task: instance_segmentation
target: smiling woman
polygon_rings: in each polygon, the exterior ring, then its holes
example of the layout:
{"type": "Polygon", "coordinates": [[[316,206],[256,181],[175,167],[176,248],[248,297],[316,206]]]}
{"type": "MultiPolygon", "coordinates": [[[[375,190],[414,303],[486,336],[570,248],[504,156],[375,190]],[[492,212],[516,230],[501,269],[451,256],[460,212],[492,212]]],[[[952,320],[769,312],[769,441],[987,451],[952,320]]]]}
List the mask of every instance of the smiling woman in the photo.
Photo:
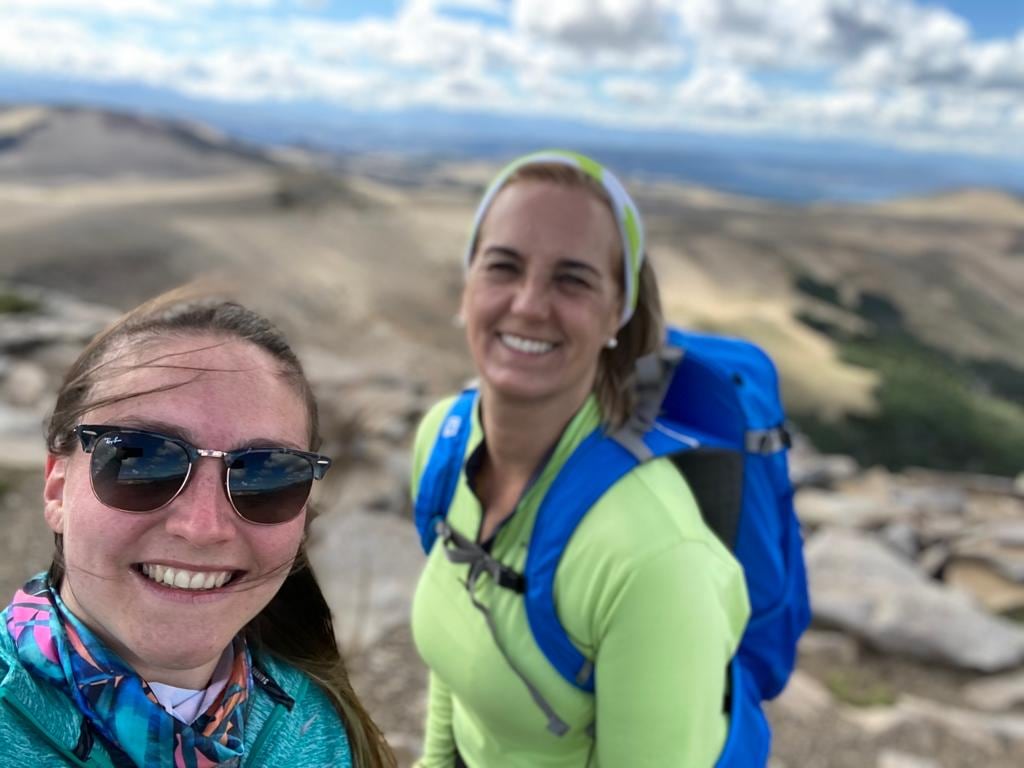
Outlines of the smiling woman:
{"type": "Polygon", "coordinates": [[[422,768],[585,766],[712,766],[725,741],[729,716],[723,714],[727,670],[749,613],[740,565],[704,523],[685,479],[666,458],[654,459],[626,474],[591,504],[582,478],[571,496],[557,494],[559,475],[588,474],[574,458],[592,433],[622,435],[638,408],[640,359],[660,349],[663,329],[656,281],[644,254],[640,215],[623,187],[603,166],[574,152],[550,151],[522,157],[500,173],[481,201],[467,252],[461,314],[480,386],[436,405],[423,420],[416,438],[412,483],[420,534],[429,555],[414,598],[412,624],[416,645],[432,674],[422,768]],[[572,517],[576,501],[586,512],[560,557],[538,543],[572,517]],[[568,676],[546,642],[558,627],[582,661],[568,676]],[[526,573],[537,559],[551,563],[553,603],[537,621],[537,596],[549,585],[526,573]]]}
{"type": "Polygon", "coordinates": [[[153,766],[172,768],[253,765],[393,766],[395,759],[353,693],[333,633],[331,615],[305,554],[305,538],[312,515],[307,503],[313,485],[329,469],[330,459],[314,452],[319,441],[316,404],[302,368],[280,332],[259,315],[228,301],[172,293],[134,310],[93,341],[66,374],[49,426],[43,515],[55,535],[56,550],[50,570],[31,579],[3,612],[0,624],[0,753],[3,764],[153,766]]]}

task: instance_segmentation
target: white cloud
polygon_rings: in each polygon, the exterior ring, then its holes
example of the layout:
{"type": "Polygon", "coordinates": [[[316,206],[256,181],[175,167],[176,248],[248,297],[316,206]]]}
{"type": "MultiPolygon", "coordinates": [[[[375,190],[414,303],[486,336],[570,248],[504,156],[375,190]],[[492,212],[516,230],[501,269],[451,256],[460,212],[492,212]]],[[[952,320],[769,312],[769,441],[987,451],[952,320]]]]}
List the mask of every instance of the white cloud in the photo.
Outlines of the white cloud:
{"type": "Polygon", "coordinates": [[[977,85],[992,88],[1007,87],[1017,89],[1024,89],[1024,32],[1021,32],[1014,41],[1006,42],[999,41],[976,46],[968,54],[969,65],[977,85]]]}
{"type": "Polygon", "coordinates": [[[89,79],[130,79],[151,84],[173,81],[173,73],[180,70],[180,64],[170,57],[136,41],[127,40],[109,41],[104,39],[83,23],[69,20],[47,21],[28,18],[0,27],[0,66],[6,69],[89,79]],[[47,45],[41,47],[37,41],[41,39],[47,40],[47,45]]]}
{"type": "Polygon", "coordinates": [[[927,121],[936,115],[936,105],[933,98],[929,94],[914,90],[908,91],[902,90],[879,100],[878,106],[871,118],[876,125],[894,129],[913,128],[919,128],[927,125],[927,121]]]}
{"type": "Polygon", "coordinates": [[[1019,105],[1011,112],[1010,119],[1010,125],[1016,129],[1016,127],[1024,128],[1024,105],[1019,105]]]}
{"type": "Polygon", "coordinates": [[[19,12],[30,12],[35,14],[52,13],[62,13],[80,16],[109,16],[117,19],[144,18],[159,20],[177,19],[197,10],[207,10],[217,8],[264,9],[275,6],[278,0],[175,0],[171,3],[164,0],[4,0],[0,5],[4,13],[19,12]]]}
{"type": "Polygon", "coordinates": [[[607,49],[592,52],[580,51],[575,59],[577,68],[602,71],[621,70],[640,73],[665,71],[680,67],[687,61],[689,55],[684,45],[654,45],[632,52],[607,49]]]}
{"type": "Polygon", "coordinates": [[[900,84],[923,87],[993,91],[1014,91],[1024,94],[1024,32],[1014,40],[978,43],[960,39],[950,39],[943,44],[940,36],[916,38],[905,45],[876,52],[865,60],[862,66],[841,73],[842,81],[874,86],[900,84]]]}
{"type": "Polygon", "coordinates": [[[684,24],[702,58],[760,70],[809,70],[836,67],[836,81],[845,86],[884,88],[901,85],[935,88],[1015,89],[1024,92],[1024,32],[1012,41],[975,42],[965,21],[943,9],[918,5],[902,0],[779,0],[768,4],[755,0],[691,0],[681,10],[684,24]]]}
{"type": "Polygon", "coordinates": [[[0,0],[5,10],[0,32],[0,69],[94,81],[132,81],[222,101],[317,100],[370,110],[418,106],[592,119],[611,125],[869,138],[918,146],[1009,147],[1024,120],[1024,31],[1011,39],[973,41],[964,22],[948,12],[899,0],[691,0],[410,0],[391,18],[378,16],[343,22],[299,13],[286,17],[263,13],[271,5],[292,9],[311,0],[183,0],[175,4],[147,0],[0,0]],[[234,7],[232,24],[211,23],[211,12],[234,7]],[[792,73],[810,73],[799,86],[787,84],[792,73]]]}
{"type": "Polygon", "coordinates": [[[408,15],[435,15],[444,11],[472,11],[497,16],[505,15],[507,9],[505,0],[407,0],[402,9],[402,13],[408,15]]]}
{"type": "Polygon", "coordinates": [[[414,89],[409,98],[410,103],[435,107],[445,107],[478,110],[501,108],[506,101],[504,88],[495,80],[479,73],[469,72],[449,73],[433,77],[414,89]]]}
{"type": "Polygon", "coordinates": [[[541,70],[524,71],[515,81],[524,101],[531,104],[535,108],[543,107],[548,110],[555,112],[571,113],[577,109],[583,108],[590,99],[589,89],[579,83],[567,78],[561,78],[541,70]]]}
{"type": "Polygon", "coordinates": [[[603,81],[601,87],[604,93],[614,100],[627,104],[638,106],[651,106],[660,102],[663,97],[662,88],[651,81],[633,77],[610,77],[603,81]]]}
{"type": "Polygon", "coordinates": [[[783,112],[791,113],[802,121],[817,121],[833,127],[845,125],[861,125],[869,120],[879,109],[879,94],[873,90],[863,89],[837,91],[814,97],[803,95],[786,100],[783,112]]]}
{"type": "Polygon", "coordinates": [[[605,49],[629,52],[642,51],[646,46],[663,44],[672,39],[672,23],[674,19],[663,0],[534,0],[516,0],[512,13],[513,26],[526,34],[555,41],[570,47],[590,51],[605,49]]]}
{"type": "Polygon", "coordinates": [[[336,63],[357,64],[361,62],[389,65],[420,74],[458,72],[472,66],[483,66],[495,70],[517,68],[531,59],[526,47],[502,29],[487,27],[475,22],[458,21],[438,16],[403,15],[394,20],[368,19],[346,24],[328,21],[312,20],[293,21],[279,28],[280,38],[291,41],[293,48],[315,58],[336,63]]]}
{"type": "Polygon", "coordinates": [[[675,97],[680,106],[690,109],[697,109],[711,113],[725,113],[739,116],[752,113],[762,108],[765,103],[765,96],[761,87],[754,83],[740,70],[735,68],[705,66],[697,69],[675,88],[675,97]]]}
{"type": "Polygon", "coordinates": [[[168,19],[178,17],[178,12],[173,5],[159,0],[3,0],[4,15],[17,12],[30,12],[35,14],[50,13],[68,13],[80,15],[104,15],[118,17],[145,17],[157,19],[168,19]]]}
{"type": "Polygon", "coordinates": [[[952,133],[967,133],[978,130],[989,131],[997,134],[1011,127],[1014,117],[1014,110],[1021,104],[1018,98],[997,93],[979,92],[969,99],[952,93],[941,94],[936,100],[935,118],[939,128],[952,133]]]}
{"type": "Polygon", "coordinates": [[[795,62],[820,63],[824,39],[829,35],[829,25],[824,13],[823,0],[778,0],[772,3],[764,3],[757,0],[691,0],[682,6],[681,13],[684,29],[693,40],[701,58],[727,62],[737,65],[772,68],[788,66],[795,62]]]}
{"type": "Polygon", "coordinates": [[[681,9],[684,25],[703,57],[766,69],[811,69],[823,66],[855,66],[862,58],[880,50],[895,49],[921,59],[966,43],[970,32],[962,20],[945,10],[915,5],[905,0],[777,0],[769,4],[755,0],[689,0],[681,9]]]}

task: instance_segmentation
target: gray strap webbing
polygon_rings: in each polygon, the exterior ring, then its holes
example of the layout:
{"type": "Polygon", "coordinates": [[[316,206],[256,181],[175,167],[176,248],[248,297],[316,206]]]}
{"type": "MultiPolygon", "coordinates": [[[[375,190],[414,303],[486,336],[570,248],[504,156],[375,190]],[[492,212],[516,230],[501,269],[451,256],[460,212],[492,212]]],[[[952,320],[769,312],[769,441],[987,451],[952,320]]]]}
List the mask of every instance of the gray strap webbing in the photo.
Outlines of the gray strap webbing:
{"type": "Polygon", "coordinates": [[[769,429],[761,430],[751,430],[746,433],[745,440],[745,448],[748,453],[765,454],[772,454],[790,447],[792,441],[789,433],[783,425],[769,429]]]}
{"type": "Polygon", "coordinates": [[[471,579],[475,581],[480,572],[487,572],[499,586],[520,593],[525,592],[525,579],[523,575],[492,557],[482,546],[458,533],[443,520],[438,522],[435,528],[437,535],[445,542],[445,554],[449,561],[456,564],[470,564],[471,579]]]}
{"type": "Polygon", "coordinates": [[[610,436],[612,439],[619,444],[634,457],[639,463],[643,463],[650,459],[653,454],[640,435],[636,434],[631,430],[625,428],[629,425],[625,425],[610,436]]]}
{"type": "Polygon", "coordinates": [[[655,423],[675,370],[683,356],[683,349],[664,344],[660,349],[636,360],[633,385],[635,400],[633,410],[625,424],[610,436],[641,463],[651,458],[651,452],[642,439],[655,423]]]}
{"type": "Polygon", "coordinates": [[[450,562],[458,564],[469,564],[470,568],[465,585],[472,603],[483,615],[496,646],[515,675],[523,682],[534,701],[547,718],[547,729],[556,736],[564,736],[569,730],[569,725],[560,718],[538,689],[515,664],[501,641],[490,610],[478,600],[475,594],[476,582],[485,571],[499,584],[502,571],[518,574],[496,560],[477,543],[466,538],[442,521],[437,524],[437,531],[445,545],[444,551],[450,562]]]}

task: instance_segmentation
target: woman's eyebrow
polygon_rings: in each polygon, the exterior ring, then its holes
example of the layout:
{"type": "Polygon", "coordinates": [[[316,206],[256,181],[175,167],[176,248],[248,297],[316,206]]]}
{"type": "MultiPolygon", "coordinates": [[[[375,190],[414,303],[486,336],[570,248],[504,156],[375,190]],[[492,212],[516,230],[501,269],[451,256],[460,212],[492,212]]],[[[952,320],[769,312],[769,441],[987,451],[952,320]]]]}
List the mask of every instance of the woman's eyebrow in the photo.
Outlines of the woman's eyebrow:
{"type": "Polygon", "coordinates": [[[563,259],[558,261],[558,265],[560,268],[584,271],[591,273],[600,279],[601,275],[599,270],[591,264],[587,262],[571,259],[563,259]]]}
{"type": "Polygon", "coordinates": [[[193,444],[197,442],[193,433],[187,428],[180,425],[159,420],[128,416],[120,419],[115,420],[117,425],[122,427],[155,432],[182,439],[193,444]]]}
{"type": "Polygon", "coordinates": [[[498,244],[487,245],[487,247],[482,254],[486,256],[503,256],[513,258],[519,260],[523,258],[520,252],[513,248],[514,247],[498,244]]]}
{"type": "Polygon", "coordinates": [[[272,440],[265,438],[253,438],[239,446],[240,449],[261,448],[287,448],[302,451],[310,450],[308,446],[302,446],[287,440],[272,440]]]}
{"type": "MultiPolygon", "coordinates": [[[[600,277],[600,271],[594,266],[588,262],[571,258],[563,258],[556,261],[556,266],[560,268],[586,271],[594,274],[600,277]]],[[[498,244],[488,245],[483,253],[484,255],[499,256],[503,256],[522,261],[524,257],[514,247],[498,244]]]]}
{"type": "Polygon", "coordinates": [[[278,440],[262,437],[254,437],[235,446],[204,446],[189,429],[180,425],[159,420],[134,417],[127,417],[118,421],[118,426],[135,429],[156,432],[181,439],[198,448],[217,450],[238,450],[254,448],[270,448],[283,447],[303,451],[307,450],[307,446],[302,446],[287,440],[278,440]]]}

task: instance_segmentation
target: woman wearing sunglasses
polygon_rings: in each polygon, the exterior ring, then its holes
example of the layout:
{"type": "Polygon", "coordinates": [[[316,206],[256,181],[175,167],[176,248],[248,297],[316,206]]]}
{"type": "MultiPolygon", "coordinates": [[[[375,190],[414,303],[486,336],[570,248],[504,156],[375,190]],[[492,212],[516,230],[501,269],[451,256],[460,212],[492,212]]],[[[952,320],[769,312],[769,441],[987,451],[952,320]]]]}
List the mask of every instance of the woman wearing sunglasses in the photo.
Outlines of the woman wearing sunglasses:
{"type": "Polygon", "coordinates": [[[329,610],[305,554],[309,492],[330,466],[330,459],[314,452],[319,441],[316,404],[299,362],[279,331],[262,317],[234,303],[173,293],[136,309],[91,342],[65,376],[49,425],[43,515],[55,535],[56,551],[49,571],[30,580],[2,613],[0,635],[0,764],[207,768],[213,766],[394,766],[394,757],[352,691],[335,639],[329,610]]]}

